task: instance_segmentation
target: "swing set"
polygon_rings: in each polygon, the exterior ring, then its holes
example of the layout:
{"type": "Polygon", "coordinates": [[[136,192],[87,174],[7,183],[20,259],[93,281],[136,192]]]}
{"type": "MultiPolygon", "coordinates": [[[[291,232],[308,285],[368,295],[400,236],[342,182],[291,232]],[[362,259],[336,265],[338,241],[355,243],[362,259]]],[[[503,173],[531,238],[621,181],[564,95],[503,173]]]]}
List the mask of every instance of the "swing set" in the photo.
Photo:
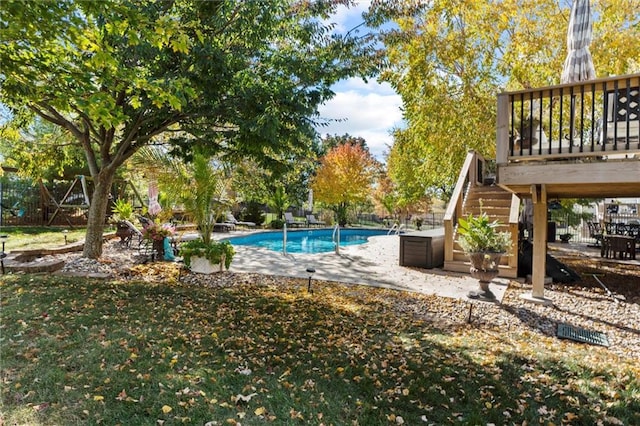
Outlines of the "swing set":
{"type": "MultiPolygon", "coordinates": [[[[59,213],[64,214],[66,210],[82,209],[86,211],[90,206],[90,198],[87,181],[92,178],[82,175],[77,175],[67,191],[59,202],[55,199],[40,180],[40,187],[44,199],[48,199],[55,207],[55,211],[49,218],[47,226],[51,225],[59,213]],[[73,194],[74,188],[78,185],[82,188],[82,194],[73,194]],[[80,204],[71,204],[70,201],[79,200],[83,203],[80,204]]],[[[124,185],[121,187],[119,192],[124,192],[128,185],[136,198],[140,203],[140,205],[144,205],[142,198],[135,187],[132,182],[128,180],[124,180],[124,185]]],[[[67,215],[65,213],[65,220],[73,227],[67,215]]]]}
{"type": "MultiPolygon", "coordinates": [[[[11,224],[32,225],[43,225],[50,226],[62,219],[72,228],[80,223],[76,220],[72,222],[73,217],[80,213],[86,217],[91,203],[91,176],[77,175],[68,187],[63,183],[63,187],[53,184],[48,184],[48,189],[42,179],[31,183],[21,179],[0,179],[0,225],[6,224],[5,219],[11,224]],[[34,196],[39,191],[39,202],[35,201],[34,196]],[[65,190],[64,195],[60,198],[60,189],[65,190]]],[[[114,184],[114,195],[118,198],[125,197],[125,193],[132,193],[136,204],[141,208],[145,205],[138,191],[131,181],[118,179],[114,184]]],[[[3,167],[4,172],[17,172],[18,169],[3,167]]]]}
{"type": "MultiPolygon", "coordinates": [[[[44,199],[48,198],[49,200],[56,208],[54,212],[49,218],[47,225],[48,227],[52,224],[59,212],[65,209],[80,209],[87,210],[90,206],[90,198],[88,193],[86,176],[81,175],[77,175],[68,190],[59,202],[54,198],[44,185],[40,178],[39,183],[44,199]],[[73,200],[70,196],[74,188],[79,182],[82,188],[82,204],[69,204],[64,202],[73,200]]],[[[66,214],[65,219],[71,227],[74,227],[66,214]]]]}

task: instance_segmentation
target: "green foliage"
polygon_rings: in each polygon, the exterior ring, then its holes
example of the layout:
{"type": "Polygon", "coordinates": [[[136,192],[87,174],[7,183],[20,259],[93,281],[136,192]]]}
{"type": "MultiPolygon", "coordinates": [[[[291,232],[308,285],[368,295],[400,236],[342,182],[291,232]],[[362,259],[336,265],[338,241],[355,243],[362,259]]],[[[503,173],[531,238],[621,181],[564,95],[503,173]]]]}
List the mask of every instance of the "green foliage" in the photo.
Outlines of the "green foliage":
{"type": "Polygon", "coordinates": [[[352,136],[347,133],[343,135],[331,135],[327,134],[321,141],[320,152],[320,156],[323,156],[333,149],[341,145],[348,144],[355,146],[360,146],[364,151],[369,152],[369,149],[364,138],[352,136]]]}
{"type": "Polygon", "coordinates": [[[130,221],[133,217],[133,207],[130,203],[123,199],[117,199],[113,204],[113,210],[114,214],[111,218],[115,221],[129,220],[130,221]]]}
{"type": "Polygon", "coordinates": [[[275,218],[269,222],[269,227],[272,229],[282,229],[284,228],[285,220],[280,218],[275,218]]]}
{"type": "Polygon", "coordinates": [[[184,181],[180,198],[188,215],[195,223],[205,244],[209,244],[217,218],[221,216],[226,207],[223,200],[226,192],[226,181],[223,170],[215,165],[212,160],[198,152],[193,157],[193,161],[189,169],[189,176],[190,180],[184,181]]]}
{"type": "Polygon", "coordinates": [[[252,222],[259,226],[263,224],[265,220],[265,213],[262,205],[256,202],[248,202],[245,208],[242,210],[240,219],[243,221],[247,221],[252,222]]]}
{"type": "Polygon", "coordinates": [[[3,160],[4,165],[17,168],[21,176],[26,176],[36,179],[41,178],[46,181],[59,180],[72,180],[78,175],[88,175],[84,153],[75,143],[73,136],[66,130],[37,117],[21,126],[22,122],[17,120],[3,122],[0,126],[0,156],[3,160]]]}
{"type": "MultiPolygon", "coordinates": [[[[402,97],[406,126],[394,132],[394,141],[388,163],[390,176],[403,192],[402,197],[411,201],[421,193],[437,191],[446,197],[452,190],[468,149],[475,149],[487,158],[493,158],[495,153],[496,94],[503,91],[558,84],[566,54],[566,40],[571,2],[540,0],[533,6],[517,1],[479,2],[452,2],[448,0],[436,0],[425,2],[375,2],[366,17],[370,26],[381,28],[381,35],[389,65],[382,75],[382,79],[389,82],[402,97]],[[386,30],[389,19],[397,25],[394,29],[386,30]]],[[[626,0],[592,2],[591,12],[594,19],[594,36],[591,49],[597,76],[629,74],[640,71],[640,44],[628,41],[640,39],[640,3],[626,0]]]]}
{"type": "Polygon", "coordinates": [[[184,243],[180,246],[180,254],[183,258],[186,266],[190,266],[192,257],[198,257],[205,258],[213,264],[219,264],[224,257],[225,268],[228,269],[233,259],[235,252],[232,245],[229,241],[216,241],[212,240],[205,242],[202,238],[184,243]]]}
{"type": "Polygon", "coordinates": [[[491,222],[486,214],[482,213],[481,215],[477,216],[470,215],[466,218],[460,218],[458,228],[459,242],[466,253],[488,252],[505,253],[511,249],[511,235],[507,232],[503,232],[496,230],[501,224],[497,221],[491,222]]]}
{"type": "Polygon", "coordinates": [[[373,40],[351,34],[343,36],[331,34],[331,26],[323,24],[321,19],[328,19],[341,2],[292,2],[285,0],[239,2],[232,0],[209,2],[187,0],[134,2],[116,1],[34,2],[25,8],[23,2],[6,0],[0,10],[0,21],[3,25],[0,61],[3,65],[0,81],[2,102],[9,107],[14,118],[34,114],[66,130],[73,136],[74,144],[84,151],[88,169],[96,184],[89,214],[85,256],[96,258],[101,254],[102,229],[108,204],[107,196],[117,170],[142,147],[155,142],[165,133],[177,153],[188,159],[193,155],[194,141],[208,146],[208,154],[226,156],[235,161],[251,158],[267,169],[281,167],[290,152],[300,157],[309,152],[319,105],[332,97],[331,85],[342,78],[373,75],[377,64],[372,62],[373,40]]]}
{"type": "Polygon", "coordinates": [[[592,212],[580,212],[575,210],[574,206],[578,205],[587,206],[592,204],[595,200],[575,199],[564,199],[559,201],[560,209],[550,210],[550,220],[557,222],[561,222],[569,226],[574,227],[580,225],[582,221],[592,220],[592,212]]]}
{"type": "Polygon", "coordinates": [[[291,204],[289,198],[282,185],[278,185],[275,190],[267,200],[267,204],[276,214],[279,220],[282,218],[283,214],[291,204]]]}

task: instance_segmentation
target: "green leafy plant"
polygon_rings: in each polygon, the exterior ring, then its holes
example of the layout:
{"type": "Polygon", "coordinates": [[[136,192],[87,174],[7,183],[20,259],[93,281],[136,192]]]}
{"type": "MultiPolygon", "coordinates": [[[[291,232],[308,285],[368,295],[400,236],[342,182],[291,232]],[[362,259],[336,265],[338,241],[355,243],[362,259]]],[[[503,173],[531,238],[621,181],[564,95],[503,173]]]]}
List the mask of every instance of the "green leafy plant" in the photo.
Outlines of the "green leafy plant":
{"type": "Polygon", "coordinates": [[[265,214],[263,210],[262,205],[256,202],[248,202],[246,206],[241,213],[240,219],[244,221],[249,221],[254,223],[259,226],[263,224],[265,220],[265,214]]]}
{"type": "Polygon", "coordinates": [[[282,185],[278,185],[275,189],[270,198],[267,199],[267,206],[271,209],[277,214],[277,218],[281,219],[285,210],[291,205],[291,201],[285,190],[285,189],[282,185]]]}
{"type": "Polygon", "coordinates": [[[114,215],[113,213],[112,219],[117,222],[120,221],[128,220],[130,221],[133,217],[133,206],[128,202],[123,199],[117,199],[113,204],[113,209],[114,215]]]}
{"type": "Polygon", "coordinates": [[[477,216],[470,215],[466,218],[460,218],[459,223],[458,232],[460,236],[459,242],[466,253],[487,252],[504,253],[510,250],[512,244],[510,232],[498,231],[498,228],[501,224],[497,221],[490,221],[489,217],[484,212],[477,216]]]}
{"type": "Polygon", "coordinates": [[[271,229],[282,229],[284,226],[285,221],[283,219],[275,218],[277,219],[273,219],[269,224],[269,225],[271,229]]]}
{"type": "Polygon", "coordinates": [[[218,264],[224,259],[225,268],[229,268],[235,253],[233,247],[229,241],[212,241],[206,242],[201,239],[190,241],[181,245],[180,250],[180,254],[183,258],[185,265],[189,267],[191,266],[191,257],[200,257],[205,258],[213,264],[218,264]]]}

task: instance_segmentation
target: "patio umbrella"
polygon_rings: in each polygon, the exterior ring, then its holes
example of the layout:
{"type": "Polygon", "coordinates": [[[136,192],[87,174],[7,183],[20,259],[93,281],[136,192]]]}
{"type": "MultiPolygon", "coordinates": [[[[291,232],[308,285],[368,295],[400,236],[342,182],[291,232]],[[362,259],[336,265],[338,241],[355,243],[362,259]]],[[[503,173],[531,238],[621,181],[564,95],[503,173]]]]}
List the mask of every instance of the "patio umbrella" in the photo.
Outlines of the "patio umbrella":
{"type": "Polygon", "coordinates": [[[568,54],[565,61],[561,77],[561,83],[570,83],[594,79],[596,76],[592,58],[589,48],[592,38],[592,24],[589,0],[574,0],[571,11],[567,37],[567,44],[568,54]]]}
{"type": "Polygon", "coordinates": [[[162,209],[158,201],[158,194],[159,192],[157,184],[155,181],[149,183],[149,187],[148,192],[149,200],[148,211],[150,215],[154,216],[158,214],[162,209]]]}

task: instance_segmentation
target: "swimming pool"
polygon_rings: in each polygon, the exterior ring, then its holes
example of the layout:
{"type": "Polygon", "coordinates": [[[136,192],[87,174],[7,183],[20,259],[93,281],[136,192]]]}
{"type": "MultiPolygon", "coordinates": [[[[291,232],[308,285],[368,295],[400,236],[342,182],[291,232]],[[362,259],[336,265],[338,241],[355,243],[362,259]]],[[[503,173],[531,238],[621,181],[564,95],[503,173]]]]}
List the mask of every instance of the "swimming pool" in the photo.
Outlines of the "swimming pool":
{"type": "MultiPolygon", "coordinates": [[[[332,239],[333,233],[333,229],[316,229],[312,230],[287,230],[287,253],[303,253],[312,254],[329,252],[334,251],[334,244],[332,239]]],[[[283,251],[283,231],[274,231],[272,232],[262,232],[239,237],[226,238],[232,245],[243,246],[250,246],[266,248],[273,251],[283,251]]],[[[340,246],[363,244],[372,236],[386,235],[389,230],[363,229],[340,229],[340,246]]]]}

